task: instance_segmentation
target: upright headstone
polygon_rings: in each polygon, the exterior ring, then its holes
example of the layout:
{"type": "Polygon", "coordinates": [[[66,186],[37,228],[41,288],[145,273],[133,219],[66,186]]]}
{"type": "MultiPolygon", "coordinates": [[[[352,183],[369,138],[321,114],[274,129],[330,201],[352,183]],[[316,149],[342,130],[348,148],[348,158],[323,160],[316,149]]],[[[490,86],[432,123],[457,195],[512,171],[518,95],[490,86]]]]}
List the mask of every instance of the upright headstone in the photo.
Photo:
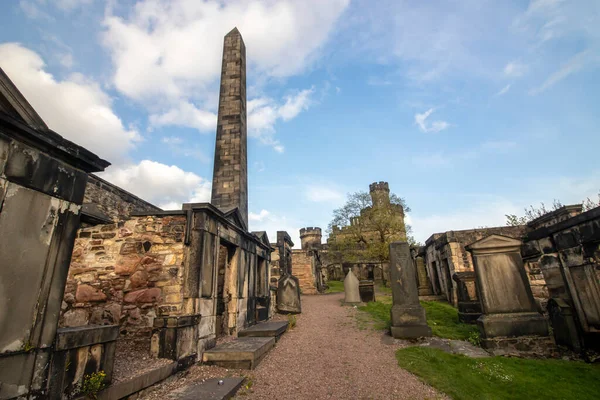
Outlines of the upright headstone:
{"type": "Polygon", "coordinates": [[[426,314],[424,308],[420,305],[419,300],[415,264],[411,258],[410,253],[409,244],[405,242],[395,242],[390,244],[390,274],[393,302],[391,313],[392,324],[391,329],[392,336],[395,338],[415,338],[425,336],[431,336],[431,330],[428,326],[426,320],[426,314]]]}
{"type": "Polygon", "coordinates": [[[350,268],[344,280],[344,288],[345,298],[344,300],[345,304],[360,304],[361,302],[360,294],[359,289],[359,281],[352,271],[352,268],[350,268]]]}
{"type": "Polygon", "coordinates": [[[221,210],[226,212],[237,207],[241,215],[246,229],[248,225],[247,156],[246,94],[246,62],[245,45],[239,31],[235,28],[225,36],[223,54],[216,141],[212,188],[211,203],[221,210]]]}
{"type": "Polygon", "coordinates": [[[279,260],[280,266],[279,271],[282,277],[278,280],[277,297],[277,308],[279,313],[301,313],[300,284],[298,278],[292,275],[292,263],[291,250],[294,245],[288,233],[284,231],[277,231],[277,246],[279,253],[279,260]]]}
{"type": "Polygon", "coordinates": [[[491,235],[466,247],[473,257],[477,290],[483,314],[477,321],[482,338],[483,347],[493,349],[511,348],[516,346],[516,338],[528,337],[518,347],[524,350],[526,346],[534,345],[534,337],[548,337],[548,327],[545,319],[537,310],[520,253],[521,241],[512,238],[499,235],[491,235]]]}

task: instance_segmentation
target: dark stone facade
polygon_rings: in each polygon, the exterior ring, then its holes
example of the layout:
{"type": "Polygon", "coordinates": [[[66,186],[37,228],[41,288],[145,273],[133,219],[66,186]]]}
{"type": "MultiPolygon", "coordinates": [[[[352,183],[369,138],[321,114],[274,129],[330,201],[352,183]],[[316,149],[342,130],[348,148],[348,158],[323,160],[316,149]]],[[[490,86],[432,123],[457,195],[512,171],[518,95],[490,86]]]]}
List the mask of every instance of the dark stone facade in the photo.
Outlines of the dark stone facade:
{"type": "Polygon", "coordinates": [[[75,237],[79,223],[79,214],[89,173],[103,170],[110,164],[83,148],[65,139],[49,129],[0,68],[0,256],[3,266],[0,270],[0,305],[0,327],[0,398],[9,399],[19,397],[48,397],[48,372],[53,354],[61,304],[75,237]]]}

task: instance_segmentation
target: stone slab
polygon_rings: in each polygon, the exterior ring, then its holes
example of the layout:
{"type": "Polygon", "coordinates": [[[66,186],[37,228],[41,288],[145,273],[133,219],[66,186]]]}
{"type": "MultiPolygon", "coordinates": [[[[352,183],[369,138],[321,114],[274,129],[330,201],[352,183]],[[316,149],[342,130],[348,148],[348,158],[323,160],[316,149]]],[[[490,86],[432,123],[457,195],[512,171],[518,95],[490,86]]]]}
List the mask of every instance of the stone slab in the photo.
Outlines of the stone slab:
{"type": "Polygon", "coordinates": [[[225,400],[233,398],[244,382],[244,378],[213,378],[200,383],[188,386],[181,391],[172,392],[168,398],[172,398],[182,400],[225,400]],[[219,385],[219,381],[222,381],[222,385],[219,385]]]}
{"type": "Polygon", "coordinates": [[[260,323],[244,330],[238,332],[238,337],[275,337],[277,341],[286,331],[289,325],[287,321],[271,321],[267,322],[260,323]]]}
{"type": "Polygon", "coordinates": [[[506,337],[531,336],[548,336],[548,325],[546,319],[540,314],[535,311],[530,313],[522,313],[500,314],[482,315],[477,321],[477,323],[483,338],[506,337]]]}
{"type": "Polygon", "coordinates": [[[260,362],[272,347],[274,347],[276,341],[274,337],[242,337],[235,341],[224,343],[204,352],[203,355],[203,362],[210,365],[216,365],[227,368],[254,369],[260,362]]]}
{"type": "MultiPolygon", "coordinates": [[[[98,393],[98,400],[111,400],[124,398],[138,392],[167,378],[177,371],[177,362],[172,362],[172,363],[152,370],[141,375],[112,385],[98,393]]],[[[80,400],[85,399],[82,396],[80,400]]]]}

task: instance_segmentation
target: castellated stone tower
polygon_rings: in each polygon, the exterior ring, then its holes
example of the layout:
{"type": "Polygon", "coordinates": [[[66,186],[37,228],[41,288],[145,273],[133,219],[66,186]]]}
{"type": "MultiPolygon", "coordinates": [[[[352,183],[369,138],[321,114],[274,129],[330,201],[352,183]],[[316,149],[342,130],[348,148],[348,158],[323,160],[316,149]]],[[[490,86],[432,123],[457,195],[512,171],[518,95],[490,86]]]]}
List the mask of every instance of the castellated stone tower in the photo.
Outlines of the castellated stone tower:
{"type": "Polygon", "coordinates": [[[373,207],[388,207],[390,204],[390,191],[389,187],[388,182],[375,182],[369,185],[371,198],[372,198],[373,207]]]}
{"type": "Polygon", "coordinates": [[[317,248],[321,246],[322,234],[321,228],[317,227],[308,227],[300,229],[301,248],[304,250],[308,250],[312,248],[317,248]]]}
{"type": "Polygon", "coordinates": [[[239,30],[235,28],[226,35],[224,41],[219,103],[214,167],[213,174],[211,203],[225,213],[236,207],[240,210],[246,229],[248,225],[248,194],[247,171],[247,135],[246,102],[246,62],[245,45],[239,30]]]}

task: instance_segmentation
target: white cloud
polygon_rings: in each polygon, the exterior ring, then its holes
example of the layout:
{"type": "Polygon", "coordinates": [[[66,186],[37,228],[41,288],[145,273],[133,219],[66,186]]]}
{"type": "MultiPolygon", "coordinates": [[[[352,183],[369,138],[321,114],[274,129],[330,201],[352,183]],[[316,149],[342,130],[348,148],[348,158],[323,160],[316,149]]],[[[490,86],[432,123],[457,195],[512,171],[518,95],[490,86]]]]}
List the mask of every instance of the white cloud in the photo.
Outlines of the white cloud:
{"type": "Polygon", "coordinates": [[[111,162],[120,162],[141,138],[138,132],[132,128],[125,128],[123,122],[113,111],[110,97],[105,93],[97,83],[79,74],[74,74],[64,80],[58,80],[51,74],[46,72],[44,62],[38,54],[16,43],[0,44],[0,65],[6,73],[48,125],[52,129],[77,144],[85,147],[111,162]]]}
{"type": "Polygon", "coordinates": [[[266,210],[262,209],[258,214],[251,212],[250,212],[248,217],[249,221],[253,221],[260,222],[270,215],[270,213],[266,210]]]}
{"type": "Polygon", "coordinates": [[[431,108],[425,112],[421,114],[417,113],[414,117],[415,122],[419,127],[420,130],[427,133],[430,132],[436,133],[446,129],[451,126],[448,122],[444,121],[434,121],[428,122],[427,120],[431,114],[435,111],[433,108],[431,108]]]}
{"type": "Polygon", "coordinates": [[[279,104],[272,99],[267,97],[255,98],[247,102],[248,124],[248,132],[249,136],[257,138],[264,144],[272,146],[274,150],[280,153],[284,152],[284,147],[274,138],[275,132],[274,126],[278,120],[286,121],[295,117],[302,111],[308,109],[313,102],[311,97],[315,91],[315,87],[300,91],[293,95],[286,95],[284,104],[279,104]]]}
{"type": "Polygon", "coordinates": [[[507,64],[504,68],[504,75],[508,76],[509,77],[520,77],[524,75],[527,71],[528,67],[520,62],[512,61],[507,64]]]}
{"type": "Polygon", "coordinates": [[[341,192],[329,186],[323,185],[318,185],[309,185],[306,187],[305,196],[309,201],[315,202],[338,203],[342,202],[344,199],[344,194],[341,192]]]}
{"type": "Polygon", "coordinates": [[[94,0],[52,0],[52,1],[55,5],[55,6],[64,11],[71,11],[78,7],[86,6],[91,4],[94,0]]]}
{"type": "Polygon", "coordinates": [[[504,87],[498,92],[494,95],[497,96],[501,96],[507,93],[510,89],[512,85],[513,84],[509,84],[504,87]]]}
{"type": "Polygon", "coordinates": [[[149,160],[144,160],[137,164],[133,164],[122,166],[111,166],[104,173],[98,174],[104,179],[164,209],[180,209],[183,202],[209,202],[211,195],[211,182],[191,172],[187,172],[174,165],[167,165],[149,160]]]}
{"type": "Polygon", "coordinates": [[[179,126],[191,127],[203,132],[214,132],[217,121],[217,115],[214,113],[200,109],[187,101],[183,101],[178,103],[175,107],[163,113],[150,115],[150,123],[154,126],[166,126],[170,125],[179,126]]]}
{"type": "Polygon", "coordinates": [[[303,2],[235,1],[224,3],[217,1],[175,0],[147,0],[138,2],[127,19],[109,13],[104,22],[105,28],[104,41],[110,52],[115,66],[114,82],[118,89],[132,98],[141,99],[150,99],[157,93],[172,96],[188,93],[190,88],[203,88],[219,77],[221,65],[221,49],[224,35],[236,25],[239,29],[246,43],[248,63],[260,73],[276,77],[286,77],[303,71],[313,60],[326,40],[336,21],[349,2],[348,0],[335,0],[326,2],[311,0],[303,2]]]}
{"type": "Polygon", "coordinates": [[[582,69],[588,62],[591,58],[595,57],[596,62],[600,61],[600,59],[597,55],[593,55],[588,49],[577,54],[570,59],[555,72],[548,77],[541,86],[530,91],[530,95],[535,95],[540,93],[551,87],[562,80],[566,78],[570,75],[582,69]]]}

